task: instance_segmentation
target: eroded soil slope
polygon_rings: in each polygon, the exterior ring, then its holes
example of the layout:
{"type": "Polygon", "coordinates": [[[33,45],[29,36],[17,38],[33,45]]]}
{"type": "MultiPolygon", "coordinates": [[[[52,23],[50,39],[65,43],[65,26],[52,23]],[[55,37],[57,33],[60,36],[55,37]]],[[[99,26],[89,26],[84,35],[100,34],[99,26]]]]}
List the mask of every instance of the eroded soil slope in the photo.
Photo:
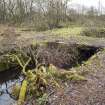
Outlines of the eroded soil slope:
{"type": "Polygon", "coordinates": [[[50,105],[105,105],[105,51],[100,51],[87,62],[80,67],[79,68],[75,68],[73,69],[82,70],[82,74],[83,72],[87,79],[87,81],[81,82],[75,82],[71,81],[67,82],[66,87],[65,85],[64,91],[58,90],[60,91],[58,91],[48,99],[51,101],[50,105]],[[51,99],[52,99],[54,100],[50,100],[51,99]]]}

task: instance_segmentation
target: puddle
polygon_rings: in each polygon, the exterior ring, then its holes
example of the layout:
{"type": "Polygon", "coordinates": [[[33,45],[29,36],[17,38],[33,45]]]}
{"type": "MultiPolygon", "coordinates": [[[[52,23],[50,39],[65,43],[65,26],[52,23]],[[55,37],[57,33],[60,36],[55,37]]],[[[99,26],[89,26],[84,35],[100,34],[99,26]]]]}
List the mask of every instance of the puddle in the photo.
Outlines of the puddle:
{"type": "Polygon", "coordinates": [[[17,101],[14,99],[13,98],[11,95],[11,90],[14,85],[17,84],[21,85],[21,83],[22,79],[23,80],[21,75],[20,77],[20,72],[18,71],[11,70],[8,72],[9,71],[1,72],[0,75],[0,105],[15,105],[13,104],[17,101]]]}

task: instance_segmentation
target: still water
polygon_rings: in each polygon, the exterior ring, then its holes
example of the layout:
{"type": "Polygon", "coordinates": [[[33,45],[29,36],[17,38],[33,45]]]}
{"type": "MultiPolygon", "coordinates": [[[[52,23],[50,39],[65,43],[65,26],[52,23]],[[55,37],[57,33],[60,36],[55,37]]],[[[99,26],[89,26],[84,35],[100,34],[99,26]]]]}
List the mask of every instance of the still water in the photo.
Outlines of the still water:
{"type": "Polygon", "coordinates": [[[22,76],[20,76],[20,72],[18,71],[13,70],[9,71],[5,71],[0,73],[0,105],[15,105],[16,101],[17,100],[13,99],[13,97],[11,95],[11,90],[14,85],[17,84],[21,85],[22,80],[23,80],[22,76]]]}

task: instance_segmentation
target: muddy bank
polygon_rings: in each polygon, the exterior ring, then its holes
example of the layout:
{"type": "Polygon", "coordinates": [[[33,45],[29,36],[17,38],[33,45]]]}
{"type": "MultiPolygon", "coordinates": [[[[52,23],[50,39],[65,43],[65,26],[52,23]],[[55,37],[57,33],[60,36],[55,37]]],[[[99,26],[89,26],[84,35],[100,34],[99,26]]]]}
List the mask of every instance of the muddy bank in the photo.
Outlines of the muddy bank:
{"type": "Polygon", "coordinates": [[[68,69],[72,67],[74,67],[81,64],[85,61],[89,59],[89,58],[100,50],[100,48],[96,47],[92,47],[83,45],[73,44],[68,44],[57,42],[46,42],[48,43],[41,44],[31,45],[24,47],[23,47],[20,49],[19,47],[7,50],[7,51],[2,54],[1,53],[0,60],[0,71],[15,69],[15,70],[22,69],[18,67],[20,66],[16,60],[13,56],[14,55],[18,56],[21,59],[25,62],[30,56],[31,60],[31,61],[27,67],[31,69],[36,67],[37,64],[36,63],[40,64],[44,64],[45,66],[49,66],[47,65],[52,64],[59,68],[68,69]]]}
{"type": "Polygon", "coordinates": [[[95,55],[95,56],[90,59],[89,60],[86,64],[84,64],[81,66],[77,68],[75,68],[73,69],[82,70],[85,74],[86,79],[87,77],[87,81],[83,82],[74,82],[70,81],[66,82],[68,81],[65,82],[66,84],[64,91],[59,90],[54,93],[54,94],[49,97],[49,103],[50,101],[49,105],[61,105],[59,104],[64,105],[105,105],[105,99],[104,101],[105,97],[105,51],[100,51],[100,52],[95,55]]]}

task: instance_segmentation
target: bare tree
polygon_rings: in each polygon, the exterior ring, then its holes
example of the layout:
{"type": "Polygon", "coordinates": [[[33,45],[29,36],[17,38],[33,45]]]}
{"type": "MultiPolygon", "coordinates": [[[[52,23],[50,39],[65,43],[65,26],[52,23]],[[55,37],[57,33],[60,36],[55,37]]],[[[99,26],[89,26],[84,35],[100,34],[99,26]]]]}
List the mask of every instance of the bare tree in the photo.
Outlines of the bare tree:
{"type": "Polygon", "coordinates": [[[39,28],[40,29],[44,27],[48,29],[48,28],[50,29],[58,27],[60,27],[60,23],[64,22],[65,21],[66,21],[68,13],[68,4],[69,0],[0,0],[0,20],[1,22],[6,21],[14,23],[14,24],[21,23],[25,22],[30,21],[34,24],[34,26],[39,28]]]}

